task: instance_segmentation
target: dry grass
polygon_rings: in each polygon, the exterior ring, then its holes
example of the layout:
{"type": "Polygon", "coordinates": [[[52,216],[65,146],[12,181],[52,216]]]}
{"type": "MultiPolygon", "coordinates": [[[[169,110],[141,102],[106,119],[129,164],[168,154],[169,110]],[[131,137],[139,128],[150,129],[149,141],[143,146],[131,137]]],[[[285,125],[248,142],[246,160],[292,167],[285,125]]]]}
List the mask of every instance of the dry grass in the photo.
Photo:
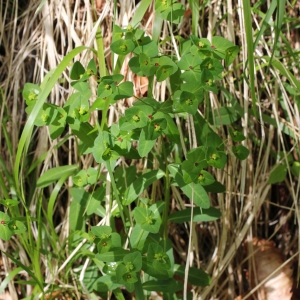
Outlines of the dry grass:
{"type": "MultiPolygon", "coordinates": [[[[194,288],[195,299],[233,299],[238,296],[244,295],[242,299],[248,299],[257,288],[253,258],[253,248],[246,249],[243,243],[257,237],[275,241],[285,260],[292,258],[292,264],[295,270],[294,281],[296,282],[298,268],[297,263],[299,251],[299,180],[292,175],[289,166],[287,179],[281,184],[271,185],[267,183],[271,171],[275,164],[281,161],[288,162],[290,156],[299,161],[299,135],[300,121],[297,103],[300,94],[293,96],[286,85],[287,79],[272,65],[268,73],[263,55],[271,56],[273,36],[271,32],[262,36],[255,52],[257,107],[259,115],[258,120],[249,112],[252,104],[248,82],[244,75],[247,58],[247,42],[245,38],[245,26],[241,0],[233,1],[208,1],[207,6],[201,5],[199,12],[201,25],[198,29],[199,36],[210,37],[215,34],[221,35],[241,45],[241,53],[224,78],[222,83],[230,92],[233,98],[243,109],[243,117],[240,124],[244,134],[247,138],[244,144],[250,151],[249,157],[242,163],[231,154],[225,172],[216,172],[216,178],[226,186],[226,193],[211,197],[213,204],[223,212],[220,221],[207,224],[195,224],[191,231],[189,227],[173,228],[175,248],[182,263],[188,258],[191,265],[200,266],[212,276],[212,284],[206,288],[194,288]],[[187,253],[188,246],[187,233],[192,233],[190,248],[191,252],[187,253]],[[270,116],[275,122],[272,126],[262,115],[270,116]],[[247,278],[254,278],[251,286],[247,278]]],[[[92,1],[85,0],[47,1],[37,14],[38,1],[2,1],[0,5],[0,94],[1,108],[0,155],[6,166],[7,170],[11,172],[18,145],[18,140],[26,119],[25,106],[20,91],[26,82],[40,83],[48,72],[55,67],[70,50],[79,45],[96,47],[95,32],[100,25],[103,34],[108,73],[113,69],[109,46],[111,41],[114,10],[113,1],[98,0],[92,1]]],[[[74,140],[70,139],[63,150],[49,152],[45,162],[33,177],[37,178],[41,171],[53,165],[77,163],[77,154],[74,140]]],[[[51,141],[46,128],[36,130],[31,147],[32,162],[54,146],[57,141],[51,141]]],[[[122,4],[118,6],[115,23],[122,27],[126,27],[134,14],[136,8],[133,0],[121,0],[122,4]]],[[[57,84],[51,95],[49,101],[58,105],[62,104],[72,92],[68,84],[68,71],[64,75],[65,81],[57,84]]],[[[68,235],[67,222],[60,221],[68,217],[68,205],[62,206],[57,205],[55,216],[62,245],[68,235]]],[[[285,34],[293,50],[299,56],[299,34],[293,23],[287,24],[285,34]]],[[[277,55],[287,55],[281,62],[298,77],[299,66],[289,54],[285,45],[277,55]]],[[[71,282],[63,282],[64,278],[53,278],[52,271],[60,268],[59,261],[55,261],[51,271],[46,258],[42,262],[47,280],[62,280],[61,286],[68,289],[71,282]]],[[[188,12],[177,34],[188,36],[191,31],[191,16],[188,12]]],[[[224,96],[211,94],[209,98],[212,108],[218,108],[229,102],[224,96]]],[[[142,23],[148,34],[152,35],[153,10],[151,8],[142,23]]],[[[154,95],[159,95],[162,101],[167,95],[166,85],[157,83],[154,95]]],[[[1,249],[15,251],[18,247],[18,240],[14,239],[8,243],[1,243],[1,249]]],[[[253,31],[257,31],[263,23],[258,13],[253,13],[253,31]]],[[[135,82],[137,91],[146,83],[138,83],[128,69],[124,67],[122,71],[127,77],[135,82]]],[[[4,257],[2,277],[15,267],[4,257]]],[[[178,193],[173,190],[173,206],[179,206],[183,202],[178,193]]],[[[16,285],[10,283],[9,290],[13,299],[18,299],[16,285]]],[[[90,54],[84,53],[77,58],[84,64],[90,59],[90,54]]],[[[93,164],[91,157],[85,157],[81,162],[83,166],[87,167],[93,164]]],[[[115,110],[110,110],[109,120],[114,121],[118,116],[115,110]]],[[[170,34],[168,27],[164,24],[161,39],[170,34]]],[[[297,8],[287,7],[287,13],[291,18],[297,8]]],[[[116,111],[121,112],[126,108],[122,103],[118,103],[116,111]]],[[[219,128],[219,134],[227,140],[227,132],[219,128]]],[[[79,283],[73,283],[76,297],[79,297],[78,287],[79,283]]],[[[163,44],[167,52],[173,45],[163,44]]],[[[29,203],[34,214],[35,201],[29,203]]],[[[63,255],[67,258],[70,254],[66,249],[63,255]]],[[[68,197],[67,204],[70,196],[63,193],[60,197],[68,197]]],[[[266,3],[259,9],[266,11],[266,3]]],[[[192,136],[192,125],[187,133],[192,136]]],[[[0,192],[0,198],[6,198],[5,194],[0,192]]],[[[2,176],[8,180],[2,169],[2,176]]],[[[28,263],[24,254],[23,262],[28,263]]]]}

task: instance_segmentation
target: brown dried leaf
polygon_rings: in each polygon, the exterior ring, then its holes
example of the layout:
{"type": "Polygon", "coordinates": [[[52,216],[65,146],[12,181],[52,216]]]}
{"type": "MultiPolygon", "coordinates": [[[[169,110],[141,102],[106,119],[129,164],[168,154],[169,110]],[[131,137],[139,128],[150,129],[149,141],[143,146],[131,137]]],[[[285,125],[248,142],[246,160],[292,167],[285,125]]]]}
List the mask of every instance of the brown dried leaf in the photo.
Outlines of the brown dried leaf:
{"type": "Polygon", "coordinates": [[[252,240],[252,245],[248,244],[248,251],[250,254],[250,250],[253,246],[253,254],[255,271],[251,273],[251,282],[252,288],[261,283],[269,276],[270,276],[261,286],[258,291],[259,299],[264,300],[290,300],[292,296],[292,289],[293,285],[292,274],[293,273],[290,262],[282,267],[284,260],[283,256],[280,252],[275,243],[267,240],[260,240],[256,238],[252,240]],[[275,273],[271,275],[274,271],[275,273]]]}

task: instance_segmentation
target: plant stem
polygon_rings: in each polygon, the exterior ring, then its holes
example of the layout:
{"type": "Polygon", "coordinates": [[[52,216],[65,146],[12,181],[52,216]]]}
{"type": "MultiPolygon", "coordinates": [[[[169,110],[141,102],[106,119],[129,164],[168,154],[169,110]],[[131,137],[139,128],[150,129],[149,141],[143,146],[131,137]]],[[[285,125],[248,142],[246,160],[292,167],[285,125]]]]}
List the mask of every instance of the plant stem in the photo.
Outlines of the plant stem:
{"type": "Polygon", "coordinates": [[[163,142],[162,144],[161,142],[162,146],[163,155],[165,159],[164,160],[166,163],[165,173],[164,182],[164,194],[165,204],[162,218],[163,230],[164,249],[166,252],[166,243],[168,236],[168,220],[170,201],[170,182],[167,160],[166,150],[163,142]]]}
{"type": "Polygon", "coordinates": [[[110,166],[110,161],[106,161],[106,166],[109,173],[111,179],[111,183],[113,188],[113,192],[116,198],[116,199],[119,209],[121,217],[124,226],[124,230],[126,234],[127,233],[126,224],[124,214],[124,208],[120,200],[118,190],[115,181],[114,175],[112,171],[111,164],[110,166]]]}
{"type": "Polygon", "coordinates": [[[122,293],[120,288],[118,288],[113,291],[115,292],[113,292],[117,300],[125,300],[124,295],[123,297],[123,293],[122,293]]]}

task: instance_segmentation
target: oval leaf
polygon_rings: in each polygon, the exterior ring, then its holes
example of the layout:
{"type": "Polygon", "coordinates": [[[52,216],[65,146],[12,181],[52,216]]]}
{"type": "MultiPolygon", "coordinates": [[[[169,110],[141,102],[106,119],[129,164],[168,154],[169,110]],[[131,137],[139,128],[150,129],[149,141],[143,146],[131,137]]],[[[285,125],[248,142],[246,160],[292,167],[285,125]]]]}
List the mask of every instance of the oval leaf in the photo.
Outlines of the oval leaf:
{"type": "Polygon", "coordinates": [[[161,170],[154,170],[146,173],[141,176],[137,179],[129,186],[125,192],[123,204],[125,205],[129,205],[131,203],[148,187],[155,181],[159,179],[164,176],[165,173],[161,170]]]}
{"type": "Polygon", "coordinates": [[[44,187],[48,186],[53,183],[57,180],[59,180],[62,176],[66,176],[67,174],[71,175],[77,170],[77,166],[76,165],[72,165],[68,166],[61,166],[53,168],[48,170],[44,173],[42,175],[38,180],[37,183],[37,187],[43,188],[44,187]]]}
{"type": "Polygon", "coordinates": [[[271,171],[268,181],[269,184],[272,184],[281,182],[285,179],[287,174],[287,170],[286,166],[280,164],[271,171]]]}

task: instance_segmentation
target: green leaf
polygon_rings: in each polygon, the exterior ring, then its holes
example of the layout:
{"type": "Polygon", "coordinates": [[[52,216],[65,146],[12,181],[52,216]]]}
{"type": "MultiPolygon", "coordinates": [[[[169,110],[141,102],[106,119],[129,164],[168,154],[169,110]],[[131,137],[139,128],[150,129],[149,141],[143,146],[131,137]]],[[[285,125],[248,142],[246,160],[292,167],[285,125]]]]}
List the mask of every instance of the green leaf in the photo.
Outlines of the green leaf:
{"type": "Polygon", "coordinates": [[[141,53],[138,60],[140,69],[142,71],[143,75],[149,77],[154,75],[156,71],[156,69],[154,65],[149,56],[143,53],[141,53]]]}
{"type": "Polygon", "coordinates": [[[13,234],[12,230],[10,229],[8,225],[10,221],[10,217],[6,214],[4,212],[0,211],[0,239],[4,240],[6,241],[10,239],[13,234]]]}
{"type": "Polygon", "coordinates": [[[227,125],[231,124],[237,121],[240,117],[234,107],[227,107],[223,106],[218,109],[216,109],[213,111],[215,123],[216,126],[227,125]]]}
{"type": "Polygon", "coordinates": [[[138,272],[142,267],[142,257],[141,252],[137,251],[130,253],[125,255],[123,259],[123,261],[128,271],[133,271],[138,272]]]}
{"type": "Polygon", "coordinates": [[[80,81],[72,85],[73,87],[73,88],[82,93],[84,93],[89,90],[90,86],[89,87],[89,83],[80,81]]]}
{"type": "Polygon", "coordinates": [[[173,66],[167,65],[163,65],[159,67],[156,72],[157,81],[160,82],[161,82],[165,80],[170,76],[173,74],[173,66]]]}
{"type": "MultiPolygon", "coordinates": [[[[155,57],[159,54],[158,47],[156,42],[151,40],[149,37],[145,37],[147,38],[143,38],[140,42],[138,39],[138,44],[134,51],[133,51],[135,54],[140,56],[139,60],[142,67],[142,65],[141,56],[148,57],[155,57]]],[[[148,74],[147,76],[149,76],[148,74]]]]}
{"type": "Polygon", "coordinates": [[[1,204],[8,208],[9,207],[17,206],[20,202],[18,200],[12,199],[1,199],[0,201],[0,205],[1,204]]]}
{"type": "MultiPolygon", "coordinates": [[[[6,274],[5,278],[2,281],[0,287],[0,294],[1,294],[5,293],[5,289],[9,286],[8,285],[14,278],[17,274],[22,272],[25,270],[21,267],[17,267],[19,268],[15,268],[7,274],[6,274]]],[[[4,251],[3,253],[5,254],[4,251]]]]}
{"type": "Polygon", "coordinates": [[[180,96],[180,100],[181,108],[186,112],[193,115],[196,113],[198,108],[199,102],[196,98],[194,94],[189,92],[183,91],[178,91],[176,92],[181,92],[179,98],[180,96]]]}
{"type": "Polygon", "coordinates": [[[268,182],[270,184],[278,183],[284,181],[286,177],[287,173],[287,167],[281,164],[280,164],[274,168],[271,172],[269,177],[268,182]]]}
{"type": "Polygon", "coordinates": [[[109,238],[102,238],[99,243],[98,241],[97,248],[98,253],[107,253],[110,249],[112,245],[111,237],[107,237],[109,238]]]}
{"type": "Polygon", "coordinates": [[[86,154],[91,153],[94,145],[94,142],[97,136],[97,133],[89,122],[81,122],[78,120],[74,123],[69,125],[72,130],[73,134],[74,134],[79,138],[82,143],[82,147],[80,149],[80,154],[86,154]]]}
{"type": "Polygon", "coordinates": [[[205,59],[204,60],[201,64],[201,69],[209,71],[213,76],[214,79],[222,79],[221,73],[223,72],[224,68],[220,61],[217,59],[210,57],[209,57],[205,59]]]}
{"type": "Polygon", "coordinates": [[[85,72],[85,70],[82,64],[78,61],[76,61],[72,67],[71,71],[70,72],[70,78],[73,80],[79,80],[81,77],[85,72]]]}
{"type": "Polygon", "coordinates": [[[158,280],[151,280],[147,281],[142,284],[143,289],[149,291],[157,291],[165,293],[174,293],[183,289],[183,283],[181,282],[179,282],[172,278],[163,280],[162,279],[158,280]]]}
{"type": "Polygon", "coordinates": [[[156,215],[150,209],[143,207],[136,207],[133,212],[133,215],[136,221],[141,227],[144,230],[148,231],[152,233],[158,233],[161,223],[161,219],[159,215],[160,214],[156,215]]]}
{"type": "MultiPolygon", "coordinates": [[[[195,132],[197,139],[198,144],[203,145],[208,145],[212,147],[218,148],[221,150],[220,146],[222,146],[224,142],[223,141],[217,133],[213,131],[206,119],[202,117],[199,113],[198,113],[193,116],[193,119],[195,123],[195,132]]],[[[205,152],[207,152],[206,149],[205,152]]]]}
{"type": "MultiPolygon", "coordinates": [[[[198,207],[193,208],[193,222],[207,222],[216,220],[220,218],[221,214],[220,210],[219,210],[214,207],[210,207],[206,209],[198,207]]],[[[186,209],[172,213],[169,217],[168,219],[170,222],[179,223],[189,222],[191,221],[191,217],[192,209],[190,208],[186,208],[186,209]]]]}
{"type": "Polygon", "coordinates": [[[208,172],[204,170],[201,170],[198,176],[198,182],[203,186],[205,186],[213,184],[215,182],[215,178],[208,172]]]}
{"type": "Polygon", "coordinates": [[[63,166],[55,167],[44,172],[38,180],[37,183],[37,187],[42,188],[48,186],[58,180],[64,175],[69,174],[70,177],[78,168],[76,165],[65,165],[67,166],[63,166]]]}
{"type": "Polygon", "coordinates": [[[210,200],[208,195],[204,188],[203,188],[201,184],[197,184],[191,183],[182,187],[181,188],[181,189],[184,193],[190,200],[190,202],[193,198],[194,203],[200,207],[203,208],[209,208],[210,206],[210,200]]]}
{"type": "Polygon", "coordinates": [[[155,3],[155,10],[159,12],[162,12],[167,9],[171,7],[172,3],[172,0],[156,0],[155,3]]]}
{"type": "Polygon", "coordinates": [[[105,185],[102,185],[93,192],[89,200],[86,208],[86,212],[88,216],[95,214],[103,218],[106,216],[106,212],[104,207],[101,205],[101,201],[105,198],[105,185]]]}
{"type": "Polygon", "coordinates": [[[40,93],[41,93],[41,89],[38,85],[30,83],[26,83],[24,86],[22,93],[22,95],[26,102],[26,105],[30,106],[36,103],[36,102],[38,98],[40,93]]]}
{"type": "Polygon", "coordinates": [[[232,48],[234,45],[232,42],[227,39],[220,36],[216,36],[212,37],[212,45],[214,48],[214,54],[216,54],[218,58],[224,59],[226,55],[226,51],[228,48],[232,48]]]}
{"type": "Polygon", "coordinates": [[[225,167],[227,160],[227,155],[222,151],[218,151],[213,149],[209,149],[207,154],[208,156],[207,163],[212,166],[216,168],[222,169],[225,167]]]}
{"type": "Polygon", "coordinates": [[[12,234],[21,234],[27,231],[27,229],[24,223],[20,221],[16,220],[13,220],[9,222],[9,226],[10,230],[14,233],[12,234]]]}
{"type": "MultiPolygon", "coordinates": [[[[182,162],[179,172],[181,171],[185,184],[188,184],[192,182],[196,182],[202,168],[201,165],[197,165],[196,163],[189,159],[182,162]]],[[[175,179],[176,181],[176,178],[175,179]]]]}
{"type": "Polygon", "coordinates": [[[297,178],[299,178],[300,174],[300,163],[299,161],[295,161],[292,163],[291,170],[292,174],[297,178]]]}
{"type": "Polygon", "coordinates": [[[243,134],[243,133],[237,130],[233,130],[232,128],[229,128],[229,132],[231,137],[234,142],[241,142],[245,140],[246,138],[243,134]]]}
{"type": "Polygon", "coordinates": [[[97,253],[95,257],[99,260],[101,261],[108,262],[115,262],[122,261],[124,256],[129,253],[129,251],[124,249],[115,249],[114,251],[110,251],[105,253],[97,253]]]}
{"type": "Polygon", "coordinates": [[[118,233],[114,232],[110,233],[109,231],[106,233],[99,234],[99,233],[96,232],[98,236],[100,235],[100,239],[98,238],[94,238],[96,237],[91,231],[91,233],[93,240],[95,239],[95,244],[96,242],[97,244],[97,249],[98,253],[102,253],[100,254],[106,253],[110,251],[114,251],[116,249],[120,249],[121,247],[121,237],[118,233]]]}
{"type": "Polygon", "coordinates": [[[70,193],[72,197],[72,201],[70,207],[70,215],[69,222],[70,228],[72,231],[79,230],[83,230],[85,222],[84,213],[86,209],[86,203],[88,203],[90,196],[91,195],[82,188],[74,188],[74,187],[70,189],[70,193]]]}
{"type": "Polygon", "coordinates": [[[205,186],[204,185],[204,189],[208,192],[219,193],[224,193],[226,191],[226,187],[224,185],[217,181],[215,181],[215,182],[209,185],[205,186]]]}
{"type": "Polygon", "coordinates": [[[180,187],[182,187],[186,185],[185,179],[182,172],[181,167],[179,164],[169,164],[168,167],[168,169],[170,173],[174,179],[176,183],[180,187]]]}
{"type": "Polygon", "coordinates": [[[172,23],[177,24],[179,24],[181,21],[184,15],[185,10],[184,6],[180,3],[173,3],[171,8],[170,8],[168,13],[166,19],[172,23]]]}
{"type": "Polygon", "coordinates": [[[66,124],[67,112],[61,107],[57,107],[57,113],[54,120],[52,120],[50,125],[49,127],[50,135],[51,139],[55,139],[59,137],[63,132],[65,128],[66,124]]]}
{"type": "Polygon", "coordinates": [[[96,182],[97,178],[98,171],[95,169],[90,167],[88,170],[81,170],[76,174],[73,177],[73,183],[78,186],[84,186],[88,184],[93,184],[96,182]]]}
{"type": "MultiPolygon", "coordinates": [[[[98,86],[97,90],[97,94],[99,98],[105,98],[111,95],[116,88],[116,85],[113,83],[108,83],[104,81],[102,81],[98,86]]],[[[106,101],[108,101],[107,99],[106,101]]]]}
{"type": "Polygon", "coordinates": [[[113,52],[119,55],[124,55],[128,54],[134,50],[135,46],[134,42],[132,40],[126,39],[119,39],[112,43],[110,47],[113,52]]]}
{"type": "MultiPolygon", "coordinates": [[[[198,269],[194,267],[190,267],[189,269],[188,278],[188,282],[194,285],[198,286],[202,286],[202,287],[210,285],[211,281],[211,279],[208,274],[205,273],[202,269],[198,269]]],[[[186,274],[185,270],[185,266],[176,264],[174,266],[174,270],[175,274],[183,278],[185,278],[186,274]]]]}
{"type": "Polygon", "coordinates": [[[145,75],[141,69],[140,60],[139,62],[139,57],[135,56],[133,57],[129,60],[129,61],[128,65],[132,72],[138,75],[139,76],[145,76],[145,75]]]}
{"type": "Polygon", "coordinates": [[[190,71],[199,71],[200,73],[200,66],[203,60],[197,55],[190,53],[188,53],[181,57],[181,58],[177,65],[181,70],[190,71]]]}
{"type": "Polygon", "coordinates": [[[148,237],[149,233],[148,231],[143,230],[139,224],[136,224],[133,228],[133,229],[130,236],[130,244],[133,249],[141,250],[143,249],[148,237]]]}
{"type": "Polygon", "coordinates": [[[111,227],[106,225],[101,225],[103,226],[92,226],[91,229],[91,233],[97,237],[101,238],[99,239],[104,239],[110,237],[111,233],[112,233],[112,229],[111,227]]]}
{"type": "Polygon", "coordinates": [[[247,158],[250,152],[245,146],[241,145],[236,145],[238,146],[234,146],[233,145],[232,150],[234,154],[239,160],[243,160],[247,158]]]}
{"type": "Polygon", "coordinates": [[[169,278],[172,276],[171,265],[170,259],[161,246],[155,243],[150,243],[148,247],[148,252],[147,256],[143,261],[143,270],[148,274],[153,277],[155,277],[158,279],[164,279],[169,278]]]}
{"type": "Polygon", "coordinates": [[[92,288],[94,290],[101,294],[102,293],[106,293],[106,292],[114,290],[122,286],[121,284],[115,282],[115,280],[112,276],[106,275],[107,276],[102,276],[100,277],[93,283],[92,288]]]}
{"type": "MultiPolygon", "coordinates": [[[[136,272],[132,272],[128,271],[128,270],[124,264],[119,264],[116,270],[116,278],[118,283],[121,283],[125,285],[128,283],[134,283],[138,281],[137,275],[136,272]]],[[[131,289],[132,289],[131,285],[130,288],[131,289]]],[[[130,290],[129,290],[130,292],[132,291],[130,290]]],[[[127,289],[127,286],[126,287],[127,289]]]]}
{"type": "Polygon", "coordinates": [[[233,47],[229,47],[226,51],[225,58],[225,62],[227,68],[230,64],[234,63],[233,62],[240,50],[238,46],[231,46],[233,47]]]}
{"type": "Polygon", "coordinates": [[[98,137],[95,140],[93,150],[93,155],[95,159],[98,163],[102,162],[106,159],[109,152],[112,153],[112,150],[114,146],[114,140],[112,136],[106,131],[102,131],[98,133],[98,137]]]}
{"type": "Polygon", "coordinates": [[[133,91],[133,87],[134,87],[132,82],[126,81],[117,86],[115,91],[113,95],[114,95],[113,98],[115,100],[120,100],[120,99],[132,97],[134,93],[133,91]]]}
{"type": "Polygon", "coordinates": [[[45,126],[50,124],[55,119],[57,112],[56,106],[45,103],[43,106],[43,107],[39,114],[35,120],[34,124],[37,126],[45,126]]]}
{"type": "Polygon", "coordinates": [[[92,58],[89,62],[87,67],[87,71],[89,74],[90,75],[97,75],[97,66],[95,60],[92,58]]]}
{"type": "Polygon", "coordinates": [[[134,106],[130,108],[125,111],[125,116],[126,122],[122,123],[120,126],[120,130],[124,131],[128,131],[133,129],[145,127],[149,121],[149,116],[151,116],[153,112],[153,108],[151,106],[147,105],[137,105],[139,106],[134,106]]]}
{"type": "Polygon", "coordinates": [[[164,176],[166,174],[161,170],[153,170],[143,174],[137,179],[126,189],[123,202],[124,205],[128,205],[134,201],[141,193],[155,181],[158,180],[164,176]]]}
{"type": "Polygon", "coordinates": [[[152,149],[154,146],[156,142],[156,139],[152,140],[153,139],[149,140],[146,137],[146,135],[145,130],[142,130],[140,136],[138,143],[138,152],[141,157],[145,157],[152,149]]]}

